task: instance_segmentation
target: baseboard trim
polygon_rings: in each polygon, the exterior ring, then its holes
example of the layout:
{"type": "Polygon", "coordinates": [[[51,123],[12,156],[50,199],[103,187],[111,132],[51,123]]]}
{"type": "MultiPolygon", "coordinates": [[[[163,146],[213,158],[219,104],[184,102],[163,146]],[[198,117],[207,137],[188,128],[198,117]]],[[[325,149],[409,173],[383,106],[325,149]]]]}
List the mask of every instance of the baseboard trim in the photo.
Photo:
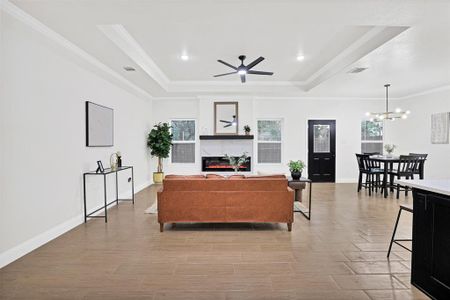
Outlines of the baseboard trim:
{"type": "Polygon", "coordinates": [[[357,183],[357,180],[353,178],[340,178],[342,179],[338,179],[337,178],[336,183],[357,183]]]}
{"type": "MultiPolygon", "coordinates": [[[[4,252],[0,254],[0,269],[47,243],[63,234],[84,223],[84,214],[82,213],[46,231],[4,252]]],[[[135,194],[148,187],[151,186],[152,182],[148,181],[135,187],[135,194]]],[[[119,198],[126,197],[130,196],[131,191],[128,191],[128,193],[124,192],[119,198]]],[[[103,213],[101,210],[97,214],[103,213]]],[[[112,204],[110,207],[115,205],[112,204]]]]}

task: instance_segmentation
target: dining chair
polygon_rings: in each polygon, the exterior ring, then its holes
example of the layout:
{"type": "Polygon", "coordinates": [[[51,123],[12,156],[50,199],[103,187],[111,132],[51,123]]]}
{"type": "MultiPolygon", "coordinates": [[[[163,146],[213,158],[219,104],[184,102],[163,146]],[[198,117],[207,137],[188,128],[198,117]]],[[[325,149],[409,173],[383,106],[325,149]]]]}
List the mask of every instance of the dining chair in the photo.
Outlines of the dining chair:
{"type": "MultiPolygon", "coordinates": [[[[403,178],[408,179],[414,179],[414,173],[420,160],[417,156],[405,155],[400,155],[398,164],[397,169],[394,169],[388,172],[390,176],[390,181],[393,182],[394,178],[399,179],[403,178]]],[[[396,197],[398,200],[399,198],[400,191],[405,191],[405,196],[408,196],[409,187],[400,185],[399,183],[395,183],[391,188],[396,189],[397,194],[396,197]]]]}
{"type": "Polygon", "coordinates": [[[415,169],[413,173],[420,176],[420,179],[424,179],[424,175],[423,177],[424,172],[423,172],[426,159],[427,159],[428,154],[410,153],[408,154],[411,156],[415,156],[419,158],[418,164],[417,164],[415,169]]]}
{"type": "Polygon", "coordinates": [[[357,191],[359,192],[361,189],[363,187],[369,190],[369,196],[371,196],[373,190],[377,191],[381,183],[380,177],[383,172],[382,168],[377,168],[373,161],[371,161],[369,155],[365,154],[356,154],[359,170],[358,184],[357,191]],[[363,181],[363,175],[366,174],[365,183],[363,181]]]}

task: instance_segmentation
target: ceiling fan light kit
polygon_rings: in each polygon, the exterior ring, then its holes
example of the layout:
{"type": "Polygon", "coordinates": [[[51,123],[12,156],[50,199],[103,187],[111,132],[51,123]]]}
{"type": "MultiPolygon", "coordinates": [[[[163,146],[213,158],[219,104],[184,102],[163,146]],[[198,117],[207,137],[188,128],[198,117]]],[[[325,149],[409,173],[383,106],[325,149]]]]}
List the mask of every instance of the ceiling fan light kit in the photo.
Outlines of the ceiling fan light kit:
{"type": "Polygon", "coordinates": [[[388,120],[393,121],[397,119],[407,119],[410,112],[409,110],[405,111],[399,108],[396,108],[395,111],[389,111],[389,105],[388,90],[390,86],[390,84],[385,84],[384,86],[386,90],[386,98],[385,111],[383,112],[368,112],[367,111],[366,116],[370,118],[370,121],[375,121],[379,122],[384,120],[388,120]]]}
{"type": "Polygon", "coordinates": [[[244,65],[244,61],[247,57],[245,55],[241,55],[238,57],[241,62],[241,64],[237,67],[234,66],[224,61],[219,59],[218,62],[223,64],[231,68],[236,71],[215,75],[213,76],[215,77],[228,76],[226,75],[236,74],[240,75],[241,82],[244,83],[246,82],[246,75],[250,74],[255,75],[266,75],[270,76],[273,75],[273,72],[260,71],[252,70],[251,69],[264,60],[264,57],[260,57],[255,60],[249,64],[248,65],[244,65]]]}

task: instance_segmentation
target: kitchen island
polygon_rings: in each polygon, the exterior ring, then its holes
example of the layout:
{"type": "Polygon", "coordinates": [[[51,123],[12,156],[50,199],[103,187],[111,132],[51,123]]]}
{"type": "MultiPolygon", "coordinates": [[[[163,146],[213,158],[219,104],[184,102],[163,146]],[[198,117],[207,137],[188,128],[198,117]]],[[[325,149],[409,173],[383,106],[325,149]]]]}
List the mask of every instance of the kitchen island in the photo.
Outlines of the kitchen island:
{"type": "Polygon", "coordinates": [[[450,299],[450,179],[444,180],[398,180],[397,183],[411,187],[413,191],[413,230],[411,276],[411,283],[429,296],[434,299],[450,299]]]}

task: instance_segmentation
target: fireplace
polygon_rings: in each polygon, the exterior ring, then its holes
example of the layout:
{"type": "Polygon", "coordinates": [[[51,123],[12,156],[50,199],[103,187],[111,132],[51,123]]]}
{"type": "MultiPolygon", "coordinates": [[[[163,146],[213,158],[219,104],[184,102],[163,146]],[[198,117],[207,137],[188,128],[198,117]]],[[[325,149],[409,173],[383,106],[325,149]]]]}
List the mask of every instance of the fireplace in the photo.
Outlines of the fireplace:
{"type": "MultiPolygon", "coordinates": [[[[202,157],[202,171],[205,172],[234,172],[234,171],[233,167],[229,164],[229,161],[222,156],[204,156],[206,157],[202,157]]],[[[239,172],[250,172],[251,170],[251,157],[248,157],[247,161],[240,167],[239,172]]]]}

